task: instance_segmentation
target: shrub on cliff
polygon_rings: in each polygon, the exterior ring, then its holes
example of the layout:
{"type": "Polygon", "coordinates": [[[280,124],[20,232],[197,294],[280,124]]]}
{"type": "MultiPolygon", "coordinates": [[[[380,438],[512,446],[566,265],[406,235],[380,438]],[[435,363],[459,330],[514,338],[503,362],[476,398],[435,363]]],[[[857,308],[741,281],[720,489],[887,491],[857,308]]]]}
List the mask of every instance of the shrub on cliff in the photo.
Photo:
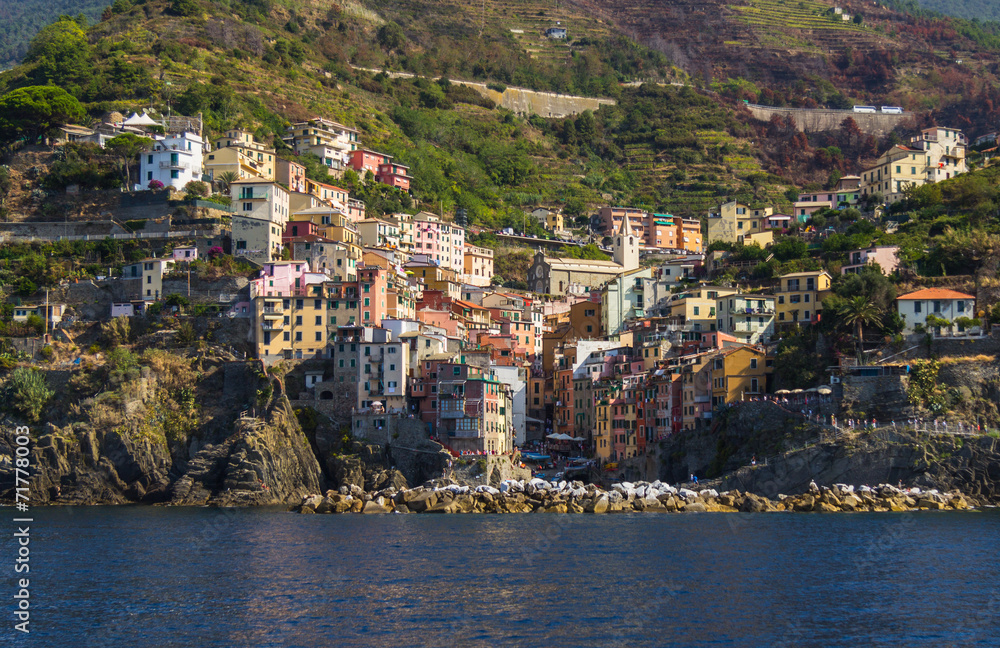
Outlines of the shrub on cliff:
{"type": "Polygon", "coordinates": [[[49,387],[44,373],[35,369],[20,367],[13,371],[7,385],[7,391],[8,403],[18,412],[34,423],[38,421],[42,411],[54,393],[49,387]]]}

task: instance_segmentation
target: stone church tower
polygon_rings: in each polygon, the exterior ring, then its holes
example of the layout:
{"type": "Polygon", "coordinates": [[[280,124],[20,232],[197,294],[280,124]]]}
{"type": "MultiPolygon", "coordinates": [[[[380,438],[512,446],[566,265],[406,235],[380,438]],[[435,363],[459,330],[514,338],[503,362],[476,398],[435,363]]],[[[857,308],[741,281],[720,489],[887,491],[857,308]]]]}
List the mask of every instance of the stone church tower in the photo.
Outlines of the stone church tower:
{"type": "Polygon", "coordinates": [[[623,222],[617,233],[614,235],[612,244],[613,256],[614,261],[623,267],[624,272],[639,268],[639,242],[630,225],[629,218],[626,213],[623,217],[623,222]]]}

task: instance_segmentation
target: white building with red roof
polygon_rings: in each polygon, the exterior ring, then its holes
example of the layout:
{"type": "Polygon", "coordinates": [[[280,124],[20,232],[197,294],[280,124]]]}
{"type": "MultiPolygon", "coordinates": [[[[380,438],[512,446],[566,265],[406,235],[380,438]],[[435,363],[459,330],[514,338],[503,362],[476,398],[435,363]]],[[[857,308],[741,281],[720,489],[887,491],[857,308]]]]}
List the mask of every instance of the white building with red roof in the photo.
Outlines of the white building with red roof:
{"type": "Polygon", "coordinates": [[[938,288],[925,288],[896,298],[897,310],[907,324],[903,333],[913,333],[916,325],[927,325],[928,316],[947,321],[952,324],[951,329],[955,332],[959,331],[961,327],[955,321],[964,318],[976,318],[975,296],[951,290],[938,288]]]}

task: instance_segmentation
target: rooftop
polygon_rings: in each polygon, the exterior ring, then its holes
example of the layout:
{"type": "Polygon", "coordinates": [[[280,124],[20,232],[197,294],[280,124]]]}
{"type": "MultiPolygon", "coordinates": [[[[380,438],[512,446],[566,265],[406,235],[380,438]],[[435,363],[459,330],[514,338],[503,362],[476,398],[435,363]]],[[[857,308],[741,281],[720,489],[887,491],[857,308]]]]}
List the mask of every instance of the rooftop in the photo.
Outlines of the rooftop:
{"type": "Polygon", "coordinates": [[[975,296],[951,290],[938,288],[926,288],[898,297],[897,300],[922,300],[945,299],[956,299],[975,300],[975,296]]]}

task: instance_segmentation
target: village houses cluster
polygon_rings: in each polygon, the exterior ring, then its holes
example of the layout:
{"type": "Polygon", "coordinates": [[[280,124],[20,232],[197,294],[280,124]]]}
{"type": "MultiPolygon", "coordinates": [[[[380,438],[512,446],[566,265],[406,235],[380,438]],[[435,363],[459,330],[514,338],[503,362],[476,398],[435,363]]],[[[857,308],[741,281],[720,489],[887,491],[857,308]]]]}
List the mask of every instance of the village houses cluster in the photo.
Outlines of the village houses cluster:
{"type": "MultiPolygon", "coordinates": [[[[493,250],[469,244],[465,228],[439,215],[424,212],[367,218],[364,204],[340,187],[308,179],[303,165],[280,157],[244,130],[231,130],[210,144],[189,130],[161,137],[141,159],[142,180],[182,188],[190,181],[232,172],[232,251],[263,267],[244,300],[234,305],[230,315],[250,318],[254,351],[263,362],[321,360],[323,369],[306,372],[305,388],[317,402],[334,401],[361,416],[391,415],[421,418],[430,433],[454,452],[505,453],[530,441],[566,442],[607,462],[641,455],[653,442],[677,431],[709,423],[720,406],[772,392],[775,342],[784,330],[818,323],[833,279],[824,269],[777,276],[770,289],[747,292],[705,281],[729,263],[726,251],[706,252],[712,242],[767,246],[793,225],[804,226],[819,209],[848,209],[876,192],[889,202],[900,199],[906,187],[937,181],[965,171],[965,137],[958,129],[930,128],[913,138],[909,146],[895,145],[859,176],[844,176],[831,191],[800,193],[792,214],[775,213],[773,209],[728,201],[702,221],[633,208],[606,206],[597,212],[595,229],[610,239],[611,260],[560,258],[538,247],[528,271],[526,292],[495,286],[493,250]]],[[[336,177],[348,168],[406,192],[412,185],[408,167],[360,145],[357,130],[319,117],[290,125],[285,140],[296,153],[314,153],[336,177]]],[[[163,296],[162,279],[175,266],[199,257],[196,247],[176,247],[168,258],[145,259],[125,267],[123,281],[133,282],[138,304],[117,304],[111,315],[130,315],[163,296]]],[[[926,289],[898,297],[897,307],[910,333],[931,315],[950,321],[975,312],[975,297],[942,289],[926,289]]],[[[895,247],[878,246],[851,252],[843,274],[876,264],[887,275],[898,267],[895,247]]],[[[556,235],[567,230],[560,210],[541,208],[529,214],[556,235]]],[[[25,307],[14,314],[22,318],[44,307],[25,307]]]]}

